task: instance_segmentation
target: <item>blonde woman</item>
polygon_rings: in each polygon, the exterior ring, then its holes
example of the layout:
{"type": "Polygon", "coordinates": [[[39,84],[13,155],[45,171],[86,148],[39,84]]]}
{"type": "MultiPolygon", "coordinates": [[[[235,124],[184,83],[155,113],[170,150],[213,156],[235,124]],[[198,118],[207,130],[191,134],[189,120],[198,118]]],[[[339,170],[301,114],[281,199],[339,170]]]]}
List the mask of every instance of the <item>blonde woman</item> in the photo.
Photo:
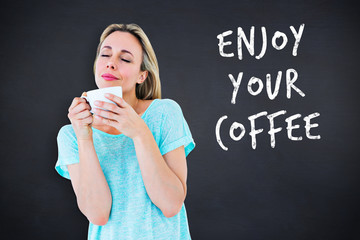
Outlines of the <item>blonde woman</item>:
{"type": "Polygon", "coordinates": [[[61,176],[70,179],[76,196],[79,209],[89,219],[88,239],[191,239],[184,202],[187,190],[187,170],[186,157],[193,149],[195,145],[187,123],[183,116],[180,106],[175,101],[168,99],[161,99],[161,91],[158,66],[154,51],[147,37],[141,28],[135,24],[112,24],[105,29],[101,36],[94,65],[95,82],[98,88],[121,86],[123,90],[123,98],[113,95],[105,96],[115,103],[98,102],[94,105],[108,110],[93,109],[95,114],[90,113],[90,107],[84,98],[75,97],[67,111],[71,124],[63,126],[57,136],[59,154],[55,169],[61,176]]]}

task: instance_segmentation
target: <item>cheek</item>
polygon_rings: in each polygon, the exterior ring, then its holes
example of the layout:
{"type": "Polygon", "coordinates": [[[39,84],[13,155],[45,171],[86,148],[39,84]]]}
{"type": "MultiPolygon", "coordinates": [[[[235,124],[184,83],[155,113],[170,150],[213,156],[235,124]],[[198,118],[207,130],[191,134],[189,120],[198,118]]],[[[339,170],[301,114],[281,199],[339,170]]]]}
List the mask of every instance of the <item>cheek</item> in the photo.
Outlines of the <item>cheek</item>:
{"type": "Polygon", "coordinates": [[[100,75],[103,71],[104,73],[104,64],[102,60],[100,59],[96,61],[95,68],[95,77],[96,79],[101,77],[100,76],[100,75]]]}
{"type": "Polygon", "coordinates": [[[95,73],[94,71],[95,82],[98,83],[100,77],[99,75],[102,70],[101,67],[103,65],[99,64],[99,63],[98,59],[95,64],[95,73]]]}
{"type": "Polygon", "coordinates": [[[101,61],[101,59],[99,59],[96,61],[95,68],[95,73],[97,76],[97,73],[101,70],[103,65],[101,61]]]}

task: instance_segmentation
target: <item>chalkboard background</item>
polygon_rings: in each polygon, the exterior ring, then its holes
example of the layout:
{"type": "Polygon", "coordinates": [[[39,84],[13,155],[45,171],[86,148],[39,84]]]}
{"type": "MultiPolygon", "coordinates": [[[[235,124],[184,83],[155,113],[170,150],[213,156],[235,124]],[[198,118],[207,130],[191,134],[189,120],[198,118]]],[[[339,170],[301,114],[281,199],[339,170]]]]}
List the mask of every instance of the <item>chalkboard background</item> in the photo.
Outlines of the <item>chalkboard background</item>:
{"type": "MultiPolygon", "coordinates": [[[[54,169],[57,156],[56,135],[61,126],[68,124],[67,110],[73,98],[84,91],[96,88],[92,72],[92,66],[99,37],[103,29],[111,23],[138,23],[149,36],[158,58],[164,98],[171,98],[179,103],[187,120],[197,145],[195,149],[188,157],[188,192],[186,203],[192,239],[360,239],[360,226],[359,97],[359,10],[353,2],[345,1],[173,1],[88,1],[3,1],[0,9],[1,29],[1,116],[1,176],[1,239],[86,239],[88,222],[78,209],[70,181],[61,178],[54,169]],[[251,25],[255,27],[255,55],[259,54],[262,45],[261,26],[267,27],[268,47],[263,59],[255,59],[245,48],[243,61],[237,58],[237,28],[241,27],[249,37],[251,25]],[[276,135],[276,147],[270,147],[269,122],[265,116],[256,119],[256,128],[265,130],[256,136],[257,146],[255,150],[251,147],[249,116],[264,111],[269,114],[286,109],[286,114],[275,118],[275,126],[284,128],[276,135]],[[265,89],[257,96],[252,96],[247,89],[248,80],[254,75],[264,82],[269,72],[274,80],[278,71],[283,71],[279,94],[273,101],[268,98],[265,89]],[[303,98],[293,90],[291,99],[286,98],[285,71],[293,67],[299,75],[295,85],[306,94],[303,98]],[[302,116],[293,122],[301,127],[293,131],[293,136],[303,136],[303,141],[290,141],[287,136],[285,118],[298,113],[302,116]],[[315,112],[321,113],[311,121],[319,126],[311,129],[311,135],[320,135],[321,139],[311,140],[306,137],[302,118],[315,112]],[[220,57],[217,35],[229,30],[234,32],[224,39],[233,43],[224,48],[225,52],[234,53],[234,58],[220,57]],[[288,43],[281,52],[271,47],[271,38],[277,30],[288,36],[288,43]],[[242,123],[247,132],[240,141],[233,141],[228,133],[232,122],[242,123]],[[237,77],[239,72],[244,73],[235,104],[230,104],[233,86],[227,74],[237,77]],[[306,24],[296,56],[291,55],[294,40],[290,25],[298,30],[301,24],[306,24]],[[220,135],[229,151],[224,151],[216,141],[215,128],[217,121],[224,115],[228,116],[221,126],[220,135]]],[[[238,128],[234,135],[241,134],[238,128]]]]}

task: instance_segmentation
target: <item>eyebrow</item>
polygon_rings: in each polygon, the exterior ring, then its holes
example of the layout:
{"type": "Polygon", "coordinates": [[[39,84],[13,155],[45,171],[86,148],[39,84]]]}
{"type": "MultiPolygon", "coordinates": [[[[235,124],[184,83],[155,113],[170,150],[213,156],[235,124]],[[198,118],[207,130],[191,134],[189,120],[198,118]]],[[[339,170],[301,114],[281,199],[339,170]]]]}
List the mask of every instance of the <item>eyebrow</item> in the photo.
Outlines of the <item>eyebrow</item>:
{"type": "MultiPolygon", "coordinates": [[[[132,55],[133,57],[133,54],[129,51],[125,49],[122,49],[121,52],[128,53],[132,55]]],[[[106,48],[112,50],[112,47],[110,46],[105,46],[102,48],[106,48]]]]}

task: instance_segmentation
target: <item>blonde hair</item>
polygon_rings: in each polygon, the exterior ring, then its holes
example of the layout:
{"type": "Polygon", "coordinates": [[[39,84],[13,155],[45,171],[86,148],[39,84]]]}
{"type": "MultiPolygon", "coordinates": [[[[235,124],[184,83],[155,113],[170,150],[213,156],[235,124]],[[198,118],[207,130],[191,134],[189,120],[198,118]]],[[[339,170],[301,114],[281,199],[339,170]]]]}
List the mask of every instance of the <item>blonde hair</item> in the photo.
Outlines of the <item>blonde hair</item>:
{"type": "Polygon", "coordinates": [[[99,44],[98,44],[96,56],[94,64],[94,73],[95,75],[96,62],[99,54],[100,48],[104,40],[112,33],[116,31],[127,32],[131,34],[136,37],[139,41],[142,47],[143,57],[142,62],[140,68],[141,71],[148,71],[148,75],[144,82],[140,84],[136,84],[136,98],[145,100],[152,99],[161,98],[161,84],[159,74],[159,69],[157,59],[154,51],[150,42],[148,38],[142,29],[136,24],[111,24],[105,29],[101,35],[99,44]]]}

